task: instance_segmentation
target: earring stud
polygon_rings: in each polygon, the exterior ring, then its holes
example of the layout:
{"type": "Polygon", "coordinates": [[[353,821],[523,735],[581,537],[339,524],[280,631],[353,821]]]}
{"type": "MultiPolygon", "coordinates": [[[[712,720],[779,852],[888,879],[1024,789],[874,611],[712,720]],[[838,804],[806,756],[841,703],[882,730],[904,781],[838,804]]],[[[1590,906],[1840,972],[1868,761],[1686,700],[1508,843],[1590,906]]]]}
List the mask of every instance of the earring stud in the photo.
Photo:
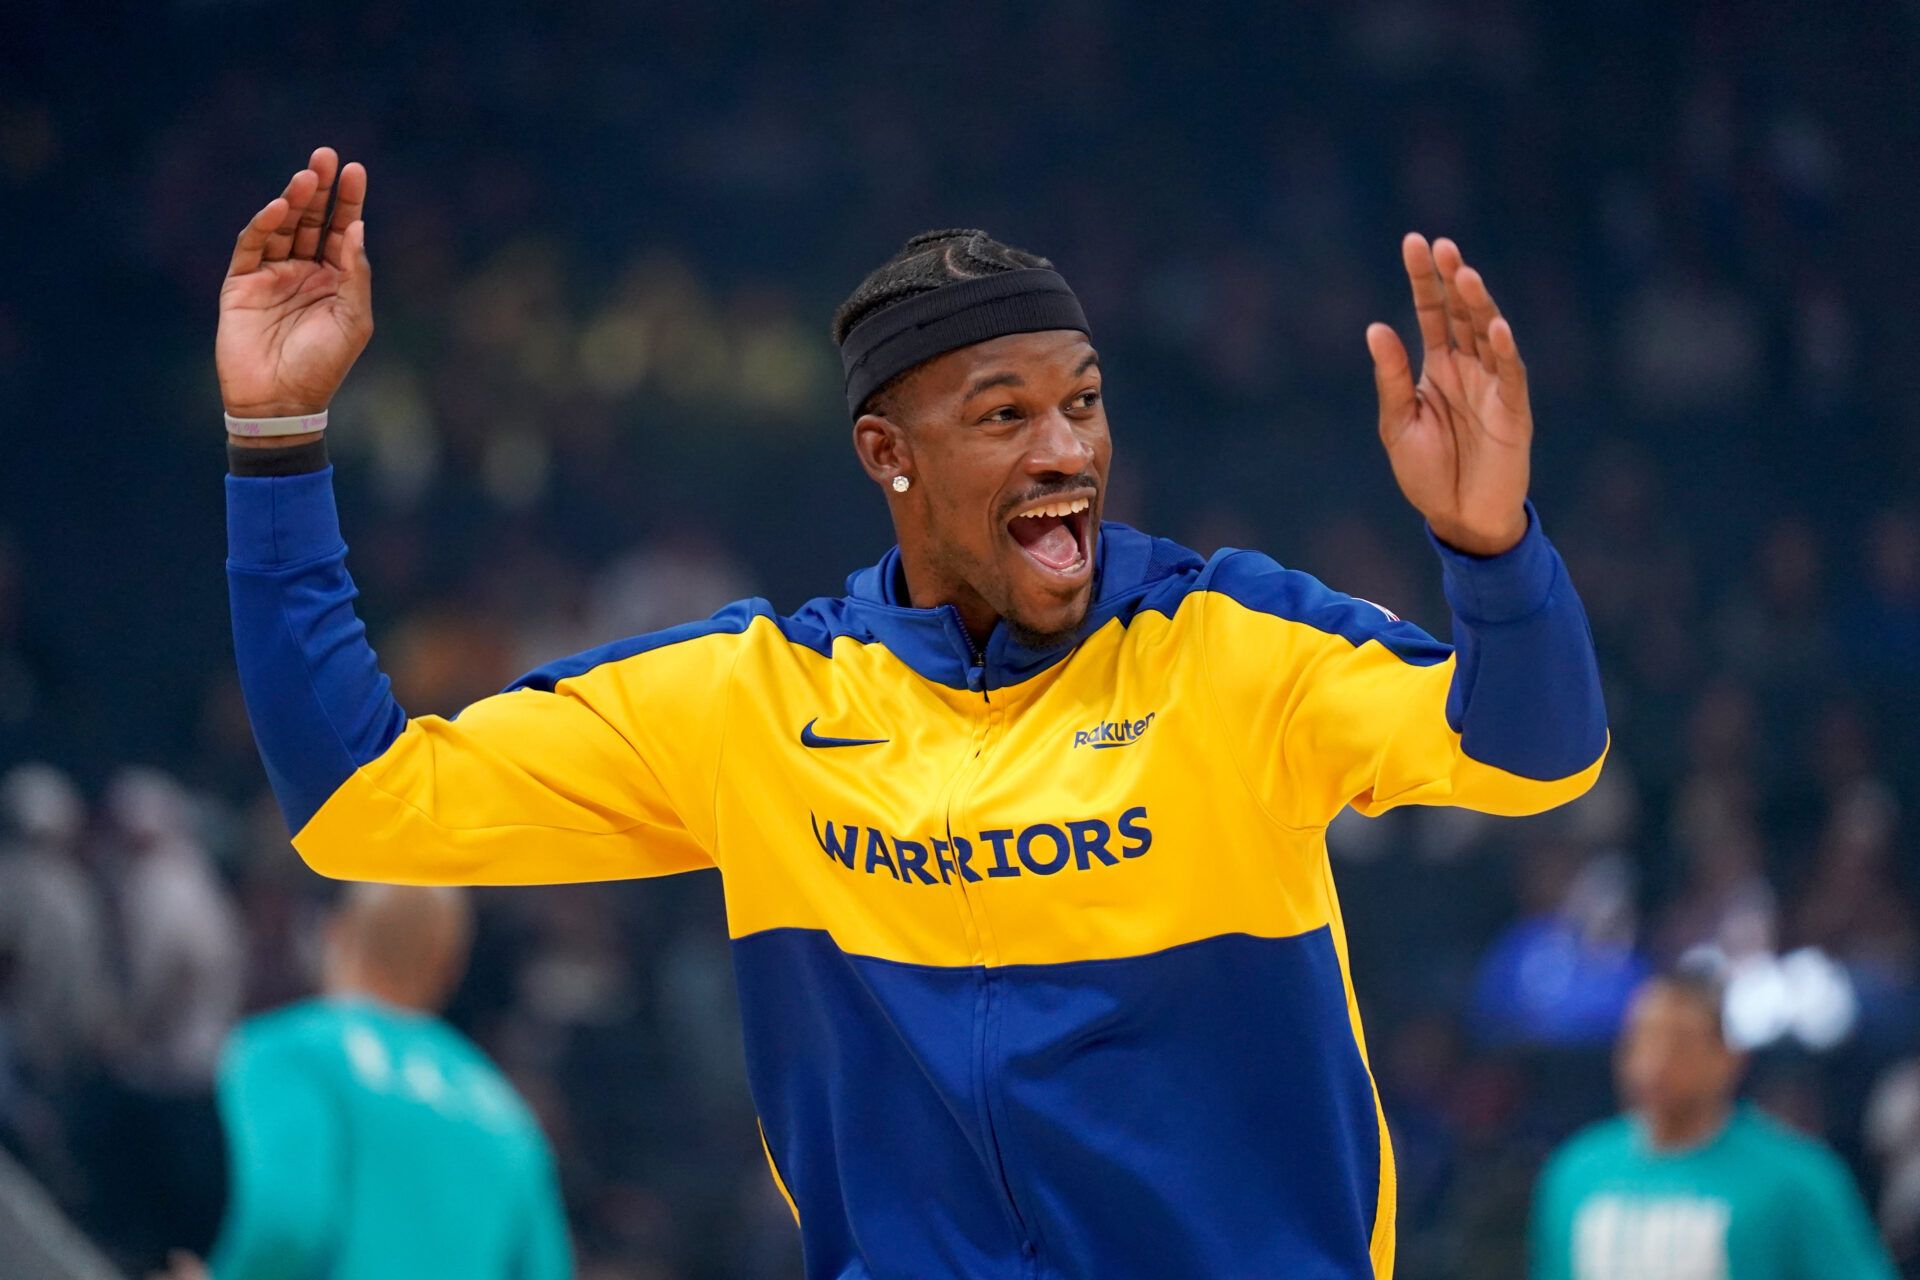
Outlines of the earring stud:
{"type": "Polygon", "coordinates": [[[897,475],[892,478],[891,485],[892,489],[897,493],[903,493],[907,491],[911,483],[909,477],[902,475],[897,475]]]}

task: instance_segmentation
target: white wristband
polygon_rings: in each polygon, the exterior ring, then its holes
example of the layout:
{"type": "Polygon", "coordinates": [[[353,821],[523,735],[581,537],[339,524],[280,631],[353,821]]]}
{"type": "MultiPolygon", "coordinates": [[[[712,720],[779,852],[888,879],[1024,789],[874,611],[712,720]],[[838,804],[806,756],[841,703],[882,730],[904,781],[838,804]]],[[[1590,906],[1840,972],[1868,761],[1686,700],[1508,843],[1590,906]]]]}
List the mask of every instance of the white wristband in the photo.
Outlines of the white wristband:
{"type": "Polygon", "coordinates": [[[329,413],[324,409],[316,414],[298,416],[263,418],[242,418],[229,414],[224,414],[227,431],[232,435],[250,437],[274,437],[325,431],[329,413]]]}

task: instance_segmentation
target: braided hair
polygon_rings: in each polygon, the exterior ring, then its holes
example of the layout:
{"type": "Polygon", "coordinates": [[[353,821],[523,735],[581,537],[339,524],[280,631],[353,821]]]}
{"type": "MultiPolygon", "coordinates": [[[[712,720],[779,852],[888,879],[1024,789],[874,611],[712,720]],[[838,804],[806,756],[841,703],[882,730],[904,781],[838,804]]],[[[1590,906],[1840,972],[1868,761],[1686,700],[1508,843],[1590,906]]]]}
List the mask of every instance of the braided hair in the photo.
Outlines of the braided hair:
{"type": "MultiPolygon", "coordinates": [[[[1018,269],[1052,267],[1050,260],[998,242],[979,229],[958,228],[926,231],[909,239],[899,252],[868,275],[834,313],[830,332],[839,345],[862,320],[901,301],[962,281],[1018,269]]],[[[913,370],[908,370],[885,383],[868,398],[869,406],[884,414],[893,393],[913,370]]]]}

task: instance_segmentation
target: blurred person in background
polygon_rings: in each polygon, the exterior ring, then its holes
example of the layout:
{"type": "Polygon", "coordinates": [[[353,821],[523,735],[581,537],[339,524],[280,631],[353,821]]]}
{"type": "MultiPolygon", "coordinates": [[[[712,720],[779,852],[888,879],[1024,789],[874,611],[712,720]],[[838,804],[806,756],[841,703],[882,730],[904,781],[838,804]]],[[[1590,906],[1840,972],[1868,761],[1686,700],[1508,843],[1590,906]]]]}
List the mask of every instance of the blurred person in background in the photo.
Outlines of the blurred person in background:
{"type": "Polygon", "coordinates": [[[478,1048],[436,1016],[465,971],[472,924],[467,898],[456,889],[363,884],[350,887],[326,927],[323,996],[248,1019],[226,1043],[219,1070],[219,1109],[228,1136],[230,1201],[209,1265],[177,1252],[170,1273],[178,1280],[210,1275],[216,1280],[380,1280],[440,1276],[472,1280],[563,1280],[573,1274],[571,1251],[551,1153],[528,1107],[478,1048]]]}
{"type": "Polygon", "coordinates": [[[31,1075],[50,1079],[80,1060],[97,1059],[113,1014],[107,931],[96,888],[80,860],[80,844],[87,820],[84,801],[66,774],[45,764],[21,765],[0,781],[0,957],[4,957],[5,986],[0,986],[0,1020],[7,1025],[12,1046],[31,1075]]]}
{"type": "Polygon", "coordinates": [[[1722,1023],[1723,987],[1702,968],[1685,968],[1651,979],[1635,996],[1617,1052],[1618,1085],[1627,1113],[1578,1133],[1551,1159],[1536,1187],[1531,1247],[1533,1280],[1892,1280],[1894,1272],[1846,1168],[1827,1148],[1734,1101],[1746,1059],[1728,1044],[1722,1023]]]}
{"type": "Polygon", "coordinates": [[[222,1156],[213,1096],[214,1070],[224,1038],[240,1012],[247,960],[240,916],[206,846],[194,798],[175,779],[155,768],[125,768],[110,781],[103,806],[126,1008],[112,1048],[119,1108],[89,1120],[95,1160],[108,1159],[109,1175],[99,1208],[137,1259],[152,1261],[167,1244],[183,1238],[204,1243],[218,1218],[222,1156]]]}
{"type": "Polygon", "coordinates": [[[116,776],[107,793],[105,809],[119,861],[116,894],[127,981],[127,1029],[121,1048],[121,1065],[128,1078],[159,1090],[197,1090],[210,1082],[223,1039],[240,1011],[245,957],[239,914],[197,829],[193,798],[173,779],[156,770],[135,767],[116,776]]]}
{"type": "Polygon", "coordinates": [[[1515,336],[1454,243],[1407,234],[1400,247],[1424,348],[1419,376],[1390,325],[1368,325],[1381,442],[1439,557],[1458,647],[1252,551],[1200,555],[1102,519],[1111,451],[1099,364],[1077,296],[1048,262],[967,229],[923,233],[866,276],[834,316],[855,454],[887,503],[899,544],[834,597],[782,617],[760,600],[546,666],[450,720],[402,711],[355,615],[323,434],[328,404],[373,330],[363,168],[322,147],[236,239],[214,344],[229,433],[229,582],[240,675],[266,766],[308,864],[339,878],[527,884],[723,870],[752,1085],[772,1174],[789,1198],[810,1275],[1391,1273],[1395,1253],[1392,1157],[1354,1006],[1322,832],[1336,812],[1432,803],[1523,815],[1573,800],[1599,775],[1608,739],[1592,640],[1578,597],[1528,501],[1534,423],[1515,336]]]}
{"type": "Polygon", "coordinates": [[[1698,947],[1712,948],[1733,961],[1774,952],[1779,936],[1778,898],[1767,876],[1767,857],[1752,784],[1746,776],[1707,773],[1694,775],[1675,798],[1670,826],[1672,843],[1682,862],[1684,878],[1670,899],[1653,939],[1653,953],[1659,962],[1672,964],[1698,947]]]}
{"type": "Polygon", "coordinates": [[[1802,517],[1778,517],[1756,544],[1750,569],[1721,603],[1714,619],[1718,650],[1735,676],[1752,683],[1763,697],[1767,715],[1796,721],[1810,714],[1808,704],[1835,684],[1838,643],[1821,542],[1815,528],[1802,517]]]}
{"type": "Polygon", "coordinates": [[[1854,970],[1856,982],[1876,991],[1898,990],[1913,983],[1920,952],[1920,925],[1902,878],[1896,846],[1900,815],[1897,801],[1890,787],[1873,779],[1855,784],[1834,799],[1809,878],[1796,896],[1791,936],[1794,943],[1822,948],[1854,970]]]}
{"type": "Polygon", "coordinates": [[[1867,1148],[1879,1162],[1880,1199],[1877,1208],[1879,1224],[1906,1276],[1920,1276],[1920,1057],[1896,1063],[1872,1087],[1863,1118],[1863,1134],[1867,1148]]]}
{"type": "Polygon", "coordinates": [[[0,1106],[0,1139],[10,1140],[36,1172],[67,1192],[74,1184],[65,1114],[97,1073],[115,1015],[115,985],[108,955],[109,935],[98,890],[80,859],[87,814],[82,796],[64,773],[42,763],[18,766],[0,781],[0,1071],[18,1081],[13,1107],[0,1106]]]}
{"type": "Polygon", "coordinates": [[[1524,849],[1515,862],[1522,916],[1495,939],[1479,963],[1471,999],[1472,1028],[1482,1043],[1492,1045],[1571,1046],[1606,1043],[1614,1036],[1632,991],[1647,974],[1636,948],[1635,884],[1625,858],[1616,852],[1594,853],[1569,841],[1549,841],[1524,849]]]}

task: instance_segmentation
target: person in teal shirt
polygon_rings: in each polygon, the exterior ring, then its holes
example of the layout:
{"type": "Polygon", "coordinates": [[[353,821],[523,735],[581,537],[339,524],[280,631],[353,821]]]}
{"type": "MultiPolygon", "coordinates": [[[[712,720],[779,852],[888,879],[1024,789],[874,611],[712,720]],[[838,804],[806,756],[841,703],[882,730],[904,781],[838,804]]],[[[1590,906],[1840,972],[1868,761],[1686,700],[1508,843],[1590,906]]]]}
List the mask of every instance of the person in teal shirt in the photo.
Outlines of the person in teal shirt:
{"type": "Polygon", "coordinates": [[[459,890],[362,884],[351,887],[327,931],[325,995],[256,1017],[239,1026],[224,1049],[217,1098],[230,1143],[230,1205],[207,1267],[177,1255],[174,1277],[211,1275],[214,1280],[368,1280],[453,1276],[466,1280],[567,1280],[574,1268],[550,1149],[532,1114],[497,1069],[474,1044],[434,1016],[464,970],[471,916],[459,890]]]}
{"type": "Polygon", "coordinates": [[[1653,979],[1636,994],[1617,1053],[1617,1076],[1629,1112],[1578,1133],[1551,1158],[1536,1190],[1531,1244],[1533,1280],[1894,1280],[1896,1274],[1844,1165],[1822,1144],[1790,1131],[1734,1097],[1745,1060],[1724,1038],[1719,983],[1698,973],[1682,972],[1653,979]]]}

